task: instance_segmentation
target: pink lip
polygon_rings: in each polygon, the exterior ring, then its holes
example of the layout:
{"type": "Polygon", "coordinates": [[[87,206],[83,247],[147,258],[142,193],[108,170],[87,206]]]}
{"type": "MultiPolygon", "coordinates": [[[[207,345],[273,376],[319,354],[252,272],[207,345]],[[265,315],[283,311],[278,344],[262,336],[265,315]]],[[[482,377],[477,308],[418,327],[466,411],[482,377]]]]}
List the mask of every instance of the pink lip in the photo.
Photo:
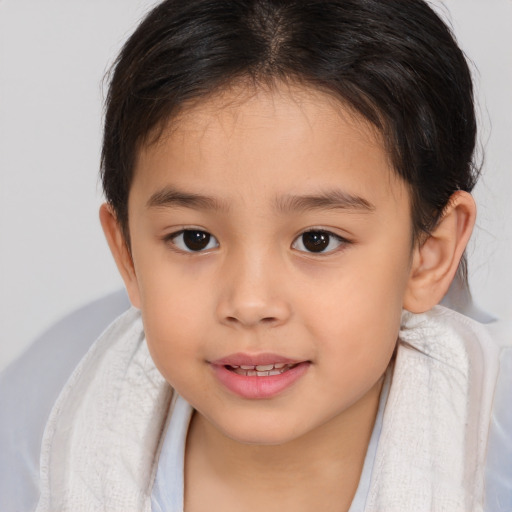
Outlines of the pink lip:
{"type": "Polygon", "coordinates": [[[310,361],[297,361],[277,355],[271,354],[247,355],[249,354],[234,354],[227,357],[214,361],[210,363],[215,375],[222,385],[237,396],[248,399],[266,399],[274,397],[289,388],[303,376],[307,371],[310,365],[310,361]],[[272,364],[291,364],[295,366],[277,375],[260,377],[240,375],[228,369],[227,366],[240,366],[245,365],[249,366],[266,365],[272,364]]]}

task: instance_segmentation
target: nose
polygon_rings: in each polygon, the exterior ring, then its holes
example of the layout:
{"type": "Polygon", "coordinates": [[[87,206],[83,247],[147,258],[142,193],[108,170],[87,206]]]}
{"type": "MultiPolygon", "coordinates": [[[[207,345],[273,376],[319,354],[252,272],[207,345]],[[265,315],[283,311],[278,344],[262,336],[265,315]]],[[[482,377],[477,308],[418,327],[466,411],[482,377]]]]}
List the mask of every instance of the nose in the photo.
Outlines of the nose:
{"type": "Polygon", "coordinates": [[[269,258],[251,256],[250,257],[240,258],[226,265],[217,307],[217,315],[220,322],[233,327],[240,327],[253,328],[259,326],[277,326],[286,323],[291,315],[291,308],[283,286],[283,273],[279,266],[271,262],[269,258]]]}

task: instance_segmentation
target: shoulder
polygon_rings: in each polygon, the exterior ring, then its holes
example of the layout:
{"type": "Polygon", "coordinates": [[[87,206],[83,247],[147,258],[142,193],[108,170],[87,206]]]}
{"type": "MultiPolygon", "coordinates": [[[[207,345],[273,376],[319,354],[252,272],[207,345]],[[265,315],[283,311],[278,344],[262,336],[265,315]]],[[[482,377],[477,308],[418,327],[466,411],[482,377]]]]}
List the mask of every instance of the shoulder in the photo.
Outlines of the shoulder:
{"type": "Polygon", "coordinates": [[[512,320],[496,320],[491,317],[479,315],[478,320],[484,319],[484,323],[447,308],[437,307],[429,314],[407,319],[409,325],[421,326],[420,331],[428,334],[424,339],[431,343],[433,338],[439,339],[439,332],[461,333],[461,349],[468,350],[473,354],[468,368],[472,379],[482,378],[482,391],[479,395],[479,403],[486,402],[485,394],[489,397],[490,406],[484,433],[486,439],[485,476],[485,512],[499,512],[512,509],[512,409],[510,405],[512,394],[512,320]]]}
{"type": "Polygon", "coordinates": [[[486,467],[486,512],[498,512],[512,509],[512,409],[510,405],[512,394],[512,322],[497,322],[489,328],[491,332],[500,345],[499,370],[494,396],[492,414],[490,423],[486,467]]]}
{"type": "Polygon", "coordinates": [[[61,390],[77,365],[94,341],[109,324],[130,305],[123,290],[95,301],[65,317],[38,338],[20,358],[8,366],[0,375],[0,454],[0,509],[26,511],[34,509],[39,493],[39,459],[43,434],[50,412],[61,390]]]}
{"type": "Polygon", "coordinates": [[[495,335],[488,325],[446,307],[439,305],[424,313],[417,314],[404,311],[402,315],[402,321],[398,338],[407,345],[414,348],[428,358],[434,358],[450,368],[455,364],[466,373],[473,372],[478,367],[479,376],[483,378],[482,372],[494,379],[498,371],[498,364],[500,349],[500,345],[495,335]]]}

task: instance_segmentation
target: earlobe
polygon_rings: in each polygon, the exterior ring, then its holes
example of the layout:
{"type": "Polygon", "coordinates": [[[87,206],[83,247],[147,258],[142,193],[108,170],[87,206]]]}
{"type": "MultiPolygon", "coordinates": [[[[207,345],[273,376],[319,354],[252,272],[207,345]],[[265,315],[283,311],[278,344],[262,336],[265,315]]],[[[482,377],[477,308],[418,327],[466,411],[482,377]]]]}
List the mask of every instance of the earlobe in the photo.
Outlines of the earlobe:
{"type": "Polygon", "coordinates": [[[456,273],[459,263],[472,232],[476,216],[476,205],[471,195],[463,191],[458,191],[452,195],[439,222],[430,235],[415,247],[413,257],[409,279],[405,293],[403,307],[411,312],[418,313],[424,312],[430,309],[440,302],[448,289],[456,273]]]}
{"type": "Polygon", "coordinates": [[[138,283],[132,257],[128,247],[121,227],[113,210],[110,205],[105,203],[101,205],[99,213],[101,224],[110,249],[122,278],[131,302],[133,306],[140,308],[140,297],[138,283]]]}

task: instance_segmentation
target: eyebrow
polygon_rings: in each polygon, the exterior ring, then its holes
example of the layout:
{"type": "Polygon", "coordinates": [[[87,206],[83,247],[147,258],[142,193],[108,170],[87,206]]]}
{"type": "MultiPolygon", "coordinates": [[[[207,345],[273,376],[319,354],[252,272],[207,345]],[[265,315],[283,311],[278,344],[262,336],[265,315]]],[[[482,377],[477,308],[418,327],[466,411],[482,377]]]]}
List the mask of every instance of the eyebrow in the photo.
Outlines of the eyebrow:
{"type": "Polygon", "coordinates": [[[286,195],[276,199],[276,206],[277,210],[283,213],[323,209],[330,209],[353,210],[369,213],[375,211],[375,206],[365,199],[359,196],[351,194],[342,190],[334,189],[315,195],[286,195]]]}
{"type": "Polygon", "coordinates": [[[195,209],[223,211],[227,211],[228,207],[226,203],[218,199],[200,194],[185,192],[169,187],[167,187],[152,194],[146,204],[146,207],[151,208],[174,207],[179,206],[195,209]]]}
{"type": "MultiPolygon", "coordinates": [[[[355,210],[362,212],[372,212],[376,209],[374,205],[362,197],[348,193],[341,190],[335,189],[312,195],[285,195],[276,198],[274,204],[277,211],[284,214],[292,212],[327,209],[355,210]]],[[[183,207],[195,209],[218,211],[228,211],[229,207],[227,203],[216,198],[199,194],[182,191],[172,187],[166,187],[151,195],[146,204],[147,208],[162,208],[183,207]]]]}

